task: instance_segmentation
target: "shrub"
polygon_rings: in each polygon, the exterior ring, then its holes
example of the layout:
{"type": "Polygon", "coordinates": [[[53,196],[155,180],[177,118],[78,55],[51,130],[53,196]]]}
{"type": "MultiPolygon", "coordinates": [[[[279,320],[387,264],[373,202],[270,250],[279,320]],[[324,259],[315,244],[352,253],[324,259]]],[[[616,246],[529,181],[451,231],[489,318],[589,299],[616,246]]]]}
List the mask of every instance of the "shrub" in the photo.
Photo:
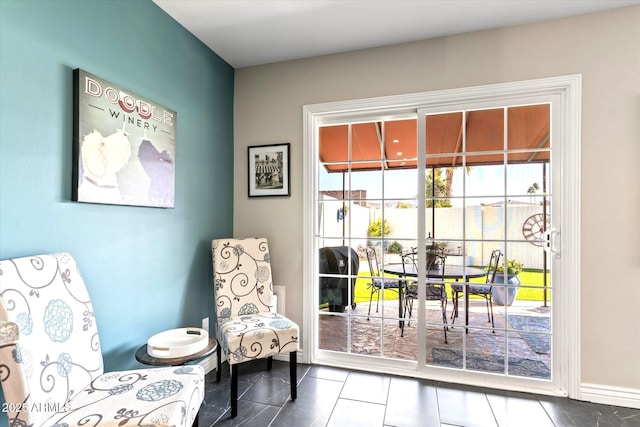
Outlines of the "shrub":
{"type": "MultiPolygon", "coordinates": [[[[516,275],[520,273],[522,271],[523,267],[523,263],[521,263],[514,259],[508,259],[506,263],[507,274],[512,275],[516,275]]],[[[496,272],[499,273],[503,273],[503,275],[505,271],[505,267],[504,264],[500,264],[497,268],[496,272]]]]}
{"type": "Polygon", "coordinates": [[[402,253],[403,247],[402,249],[402,245],[399,242],[395,241],[388,247],[387,251],[390,253],[397,254],[402,253]]]}
{"type": "Polygon", "coordinates": [[[385,235],[389,234],[390,230],[390,226],[386,218],[384,221],[384,231],[383,228],[382,221],[380,218],[370,224],[367,231],[369,237],[383,237],[383,230],[385,235]]]}

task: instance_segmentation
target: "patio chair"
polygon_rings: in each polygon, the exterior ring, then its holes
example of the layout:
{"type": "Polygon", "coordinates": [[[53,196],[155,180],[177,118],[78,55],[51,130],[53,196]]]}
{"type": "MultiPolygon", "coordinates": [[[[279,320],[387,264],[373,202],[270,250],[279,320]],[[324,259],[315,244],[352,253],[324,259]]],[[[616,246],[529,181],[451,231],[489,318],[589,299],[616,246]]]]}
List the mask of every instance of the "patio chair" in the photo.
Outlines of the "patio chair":
{"type": "MultiPolygon", "coordinates": [[[[500,250],[492,251],[487,271],[486,280],[484,284],[477,284],[469,283],[467,286],[467,291],[468,295],[477,295],[485,299],[487,309],[488,321],[491,322],[493,332],[495,333],[493,309],[492,304],[492,291],[498,265],[502,254],[500,250]]],[[[460,295],[464,293],[464,284],[455,282],[451,285],[453,306],[452,319],[452,323],[455,323],[455,319],[458,315],[459,299],[460,295]]]]}
{"type": "MultiPolygon", "coordinates": [[[[447,337],[447,317],[446,313],[447,301],[445,274],[445,265],[446,257],[440,254],[436,254],[429,258],[427,269],[427,273],[425,299],[427,301],[439,301],[441,306],[444,332],[444,342],[448,344],[447,337]]],[[[416,282],[407,284],[404,298],[405,310],[405,318],[408,310],[408,323],[412,316],[413,303],[418,297],[418,286],[416,282]]],[[[416,252],[412,252],[403,255],[403,267],[409,264],[413,266],[413,272],[417,275],[418,269],[416,252]]],[[[405,277],[410,276],[410,272],[405,270],[405,277]]]]}
{"type": "Polygon", "coordinates": [[[230,366],[231,376],[231,417],[237,416],[238,384],[238,366],[244,362],[260,359],[267,359],[267,369],[271,370],[273,356],[279,354],[289,354],[291,399],[296,401],[297,393],[297,351],[299,347],[299,330],[298,325],[272,310],[273,296],[272,279],[269,248],[266,238],[249,238],[245,239],[227,239],[213,240],[212,245],[213,267],[217,324],[216,331],[219,344],[218,349],[218,360],[217,381],[220,381],[222,350],[230,366]]]}
{"type": "Polygon", "coordinates": [[[401,281],[397,279],[384,278],[379,267],[378,259],[376,249],[373,247],[367,247],[366,251],[371,277],[371,281],[368,287],[371,289],[369,310],[367,320],[369,319],[373,297],[375,293],[377,297],[376,306],[376,314],[379,310],[379,305],[380,293],[386,289],[398,292],[401,285],[401,281]]]}
{"type": "MultiPolygon", "coordinates": [[[[204,369],[199,365],[159,368],[150,368],[103,373],[103,360],[95,315],[84,281],[72,256],[68,252],[12,259],[0,261],[0,361],[2,386],[7,408],[8,426],[94,426],[149,425],[186,426],[197,425],[197,416],[204,397],[204,369]]],[[[112,315],[122,316],[115,306],[112,315]]]]}

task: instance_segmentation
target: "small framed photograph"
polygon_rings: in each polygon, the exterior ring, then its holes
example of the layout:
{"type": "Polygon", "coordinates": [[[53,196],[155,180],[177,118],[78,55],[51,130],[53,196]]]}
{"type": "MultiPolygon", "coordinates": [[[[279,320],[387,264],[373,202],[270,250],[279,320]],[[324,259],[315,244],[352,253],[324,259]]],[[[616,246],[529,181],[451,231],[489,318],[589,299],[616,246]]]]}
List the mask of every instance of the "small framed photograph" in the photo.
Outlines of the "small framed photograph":
{"type": "Polygon", "coordinates": [[[284,144],[253,146],[248,147],[248,196],[253,197],[276,196],[290,196],[290,143],[282,143],[284,144]]]}

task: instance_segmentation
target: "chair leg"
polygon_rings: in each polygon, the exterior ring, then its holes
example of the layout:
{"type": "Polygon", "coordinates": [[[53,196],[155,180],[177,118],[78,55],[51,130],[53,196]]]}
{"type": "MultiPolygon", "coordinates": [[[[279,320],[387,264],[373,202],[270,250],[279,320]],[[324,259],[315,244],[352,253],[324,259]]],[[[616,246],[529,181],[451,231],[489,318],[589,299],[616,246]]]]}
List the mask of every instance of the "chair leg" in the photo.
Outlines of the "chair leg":
{"type": "MultiPolygon", "coordinates": [[[[370,297],[370,303],[369,307],[367,320],[369,320],[370,312],[371,310],[372,300],[374,292],[376,292],[374,287],[372,287],[372,289],[370,297]]],[[[378,308],[376,308],[376,312],[378,312],[378,308]]],[[[379,300],[379,296],[378,295],[377,301],[379,300]]]]}
{"type": "Polygon", "coordinates": [[[406,299],[405,304],[405,316],[406,318],[407,307],[408,309],[408,314],[409,312],[407,323],[410,327],[410,320],[412,316],[413,299],[409,298],[410,299],[406,299]]]}
{"type": "Polygon", "coordinates": [[[230,395],[231,403],[231,416],[236,418],[238,411],[238,365],[234,363],[231,367],[231,391],[230,395]]]}
{"type": "MultiPolygon", "coordinates": [[[[403,309],[402,311],[400,323],[401,327],[401,337],[404,337],[404,331],[405,325],[408,323],[404,320],[406,317],[407,311],[412,311],[409,307],[409,303],[410,303],[409,299],[405,295],[403,309]]],[[[399,300],[399,304],[401,304],[400,302],[399,300]]]]}
{"type": "Polygon", "coordinates": [[[405,324],[409,326],[410,326],[410,321],[412,317],[413,303],[413,298],[408,298],[405,296],[402,325],[401,330],[401,337],[404,337],[404,330],[405,324]],[[407,317],[407,313],[408,311],[408,315],[407,317]],[[408,320],[403,320],[406,319],[408,320]]]}
{"type": "Polygon", "coordinates": [[[452,300],[453,306],[451,318],[452,320],[452,324],[455,324],[455,320],[458,316],[458,301],[459,295],[457,291],[452,291],[452,300]]]}
{"type": "Polygon", "coordinates": [[[272,357],[268,357],[267,360],[267,370],[270,371],[271,371],[272,367],[273,359],[272,357]]]}
{"type": "MultiPolygon", "coordinates": [[[[447,319],[446,310],[447,302],[445,298],[441,303],[443,320],[444,334],[444,342],[448,344],[447,337],[447,319]]],[[[446,295],[445,293],[445,297],[446,299],[446,295]]]]}
{"type": "Polygon", "coordinates": [[[290,352],[290,374],[291,394],[291,398],[294,402],[297,398],[297,353],[297,351],[290,352]]]}
{"type": "Polygon", "coordinates": [[[495,332],[494,317],[492,303],[490,295],[488,301],[490,307],[491,317],[491,321],[493,332],[494,334],[495,332]]]}
{"type": "Polygon", "coordinates": [[[216,350],[217,360],[217,361],[216,382],[220,382],[221,378],[221,357],[222,355],[220,343],[219,342],[216,350]]]}

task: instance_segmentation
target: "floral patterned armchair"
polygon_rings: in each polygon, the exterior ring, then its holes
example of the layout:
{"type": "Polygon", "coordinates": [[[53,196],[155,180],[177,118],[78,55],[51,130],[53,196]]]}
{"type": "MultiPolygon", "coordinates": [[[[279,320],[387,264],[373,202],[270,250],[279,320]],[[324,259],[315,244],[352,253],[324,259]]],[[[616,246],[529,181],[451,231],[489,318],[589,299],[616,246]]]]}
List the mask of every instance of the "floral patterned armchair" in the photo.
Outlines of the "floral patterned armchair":
{"type": "Polygon", "coordinates": [[[99,337],[91,301],[74,259],[67,252],[0,261],[0,376],[10,426],[115,426],[130,425],[189,426],[197,422],[197,415],[204,396],[204,371],[199,365],[135,370],[104,373],[99,337]]]}
{"type": "Polygon", "coordinates": [[[229,239],[213,240],[212,247],[217,323],[216,331],[218,342],[218,358],[217,380],[220,381],[221,363],[221,352],[224,351],[231,368],[231,416],[236,417],[237,410],[238,365],[246,361],[267,358],[267,369],[271,369],[272,356],[282,353],[289,353],[291,397],[294,401],[297,396],[297,357],[299,330],[298,325],[281,315],[271,310],[273,292],[269,250],[266,238],[252,238],[250,239],[229,239]]]}

